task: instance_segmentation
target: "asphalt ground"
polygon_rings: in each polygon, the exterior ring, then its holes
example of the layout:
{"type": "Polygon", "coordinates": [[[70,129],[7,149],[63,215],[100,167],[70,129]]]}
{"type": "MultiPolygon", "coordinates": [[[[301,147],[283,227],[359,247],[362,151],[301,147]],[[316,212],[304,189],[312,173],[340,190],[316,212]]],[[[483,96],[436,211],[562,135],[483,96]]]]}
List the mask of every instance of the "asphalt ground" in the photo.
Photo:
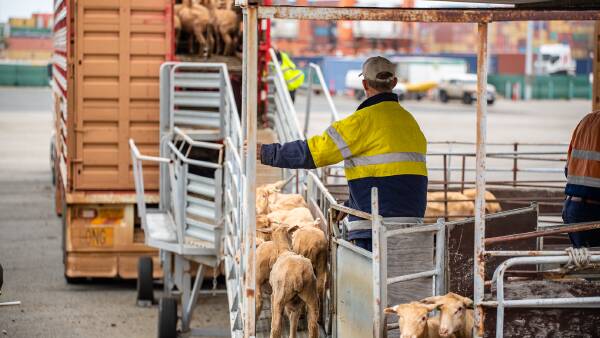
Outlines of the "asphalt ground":
{"type": "MultiPolygon", "coordinates": [[[[0,263],[4,268],[4,282],[0,302],[21,301],[19,306],[0,307],[0,337],[156,337],[157,307],[141,308],[135,306],[135,283],[111,280],[91,280],[74,286],[64,281],[61,246],[61,219],[54,215],[49,158],[49,144],[52,122],[50,89],[46,88],[0,88],[0,203],[0,263]]],[[[489,141],[500,142],[568,142],[571,132],[581,118],[590,111],[590,101],[537,101],[524,103],[499,100],[489,111],[488,125],[489,141]]],[[[456,102],[445,104],[428,101],[406,101],[402,104],[414,114],[429,140],[447,140],[474,141],[475,108],[456,102]]],[[[201,296],[200,306],[195,315],[195,325],[228,328],[226,296],[201,296]]],[[[310,134],[321,133],[330,121],[323,95],[313,99],[315,113],[311,115],[310,134]]],[[[335,97],[336,106],[343,116],[352,112],[359,103],[351,98],[335,97]]],[[[297,102],[298,111],[303,112],[304,97],[300,95],[297,102]]],[[[157,286],[156,295],[161,295],[157,286]]]]}

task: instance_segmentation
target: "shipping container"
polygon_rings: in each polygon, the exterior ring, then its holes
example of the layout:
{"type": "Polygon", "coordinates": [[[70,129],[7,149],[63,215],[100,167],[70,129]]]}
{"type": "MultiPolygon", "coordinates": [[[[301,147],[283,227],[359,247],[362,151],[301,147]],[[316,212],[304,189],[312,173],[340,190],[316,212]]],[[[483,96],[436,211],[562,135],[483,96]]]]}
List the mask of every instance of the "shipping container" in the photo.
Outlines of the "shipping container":
{"type": "MultiPolygon", "coordinates": [[[[128,141],[133,138],[141,152],[151,155],[159,155],[159,67],[166,61],[225,62],[228,66],[239,110],[241,102],[241,59],[238,55],[224,56],[217,53],[208,59],[199,55],[197,44],[190,44],[188,37],[181,33],[177,42],[173,26],[173,0],[55,0],[53,39],[54,52],[52,63],[55,121],[55,131],[53,159],[56,185],[56,213],[62,214],[64,225],[63,235],[65,274],[67,280],[79,277],[110,277],[137,278],[137,262],[140,256],[150,255],[157,261],[157,251],[144,245],[144,234],[137,215],[130,151],[128,141]]],[[[158,165],[144,165],[144,178],[146,203],[158,203],[158,165]]],[[[269,26],[266,20],[260,31],[259,51],[265,55],[269,47],[269,26]]],[[[259,74],[265,74],[267,58],[261,57],[259,61],[259,74]]],[[[266,102],[266,89],[261,83],[258,89],[266,102]]],[[[159,277],[161,273],[159,264],[155,264],[154,276],[159,277]]]]}
{"type": "Polygon", "coordinates": [[[52,27],[53,19],[53,15],[50,13],[36,13],[32,14],[32,16],[33,20],[34,18],[36,24],[35,27],[38,28],[45,29],[49,29],[52,27]]]}
{"type": "Polygon", "coordinates": [[[46,50],[51,51],[53,48],[53,42],[51,38],[41,38],[19,37],[9,37],[6,41],[8,49],[23,50],[46,50]]]}
{"type": "Polygon", "coordinates": [[[34,18],[9,18],[9,22],[8,22],[10,27],[28,27],[32,28],[36,27],[36,22],[34,18]]]}
{"type": "Polygon", "coordinates": [[[5,51],[5,57],[10,60],[38,61],[45,61],[49,62],[51,60],[53,52],[48,50],[19,50],[9,49],[5,51]]]}
{"type": "Polygon", "coordinates": [[[525,74],[525,54],[496,54],[497,70],[498,74],[514,75],[525,74]]]}
{"type": "Polygon", "coordinates": [[[39,38],[51,39],[52,35],[52,32],[50,28],[40,28],[18,27],[12,27],[10,31],[10,36],[13,37],[39,38]]]}
{"type": "MultiPolygon", "coordinates": [[[[53,75],[55,122],[55,139],[54,168],[56,175],[56,208],[64,222],[63,238],[65,273],[67,280],[79,277],[109,277],[136,278],[138,257],[151,254],[157,260],[156,251],[145,246],[143,232],[137,223],[134,205],[135,199],[128,139],[134,138],[143,152],[158,156],[159,132],[159,66],[170,58],[173,52],[172,5],[171,0],[55,0],[53,75]]],[[[145,175],[148,203],[158,203],[158,166],[148,166],[145,175]]],[[[160,276],[159,264],[155,264],[154,277],[160,276]]]]}
{"type": "Polygon", "coordinates": [[[0,64],[0,86],[26,86],[30,87],[35,86],[48,86],[49,82],[48,66],[44,64],[40,64],[24,63],[4,62],[0,64]]]}

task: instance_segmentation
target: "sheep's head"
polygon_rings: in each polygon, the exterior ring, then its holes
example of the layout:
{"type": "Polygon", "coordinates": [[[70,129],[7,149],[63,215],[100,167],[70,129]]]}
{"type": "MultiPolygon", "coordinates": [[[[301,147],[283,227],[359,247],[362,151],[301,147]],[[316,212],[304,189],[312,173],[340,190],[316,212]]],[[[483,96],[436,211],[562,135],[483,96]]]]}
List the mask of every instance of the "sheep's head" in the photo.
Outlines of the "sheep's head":
{"type": "Polygon", "coordinates": [[[383,313],[394,314],[398,315],[398,320],[401,338],[413,338],[422,337],[427,327],[428,313],[436,308],[435,305],[419,303],[420,302],[410,302],[412,303],[402,304],[391,307],[385,309],[383,313]]]}
{"type": "Polygon", "coordinates": [[[462,330],[466,324],[466,315],[467,309],[473,307],[473,301],[470,299],[454,293],[449,293],[443,296],[437,296],[425,298],[421,302],[428,305],[435,305],[436,308],[440,310],[440,320],[439,335],[442,337],[448,337],[462,330]]]}
{"type": "Polygon", "coordinates": [[[257,229],[258,232],[265,233],[269,233],[271,236],[271,240],[276,243],[280,245],[285,245],[289,248],[291,248],[292,242],[292,235],[299,227],[296,225],[292,226],[285,224],[279,224],[281,225],[274,226],[268,227],[270,228],[257,229]]]}

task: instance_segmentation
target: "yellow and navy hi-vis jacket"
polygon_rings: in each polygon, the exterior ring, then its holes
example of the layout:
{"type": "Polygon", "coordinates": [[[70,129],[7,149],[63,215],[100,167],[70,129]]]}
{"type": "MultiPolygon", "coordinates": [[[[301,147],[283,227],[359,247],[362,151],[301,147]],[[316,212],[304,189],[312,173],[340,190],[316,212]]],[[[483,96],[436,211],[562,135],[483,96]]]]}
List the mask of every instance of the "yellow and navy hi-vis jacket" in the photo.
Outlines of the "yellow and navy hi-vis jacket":
{"type": "MultiPolygon", "coordinates": [[[[428,180],[426,162],[427,141],[414,117],[399,104],[397,95],[390,93],[382,93],[366,99],[351,116],[333,123],[322,135],[313,137],[306,141],[294,141],[282,145],[278,144],[263,145],[261,152],[261,160],[263,164],[286,168],[312,168],[326,166],[343,161],[350,192],[349,206],[362,211],[371,212],[371,187],[379,187],[380,212],[383,217],[423,217],[425,212],[428,180]]],[[[370,237],[370,232],[364,237],[370,237]]]]}
{"type": "Polygon", "coordinates": [[[287,53],[281,51],[281,69],[285,80],[287,85],[288,91],[293,91],[300,87],[304,82],[305,76],[301,69],[297,69],[295,63],[291,59],[287,53]]]}
{"type": "Polygon", "coordinates": [[[600,200],[600,111],[596,111],[585,116],[580,122],[574,131],[568,151],[567,174],[567,184],[565,190],[565,195],[575,196],[597,200],[600,200]]]}

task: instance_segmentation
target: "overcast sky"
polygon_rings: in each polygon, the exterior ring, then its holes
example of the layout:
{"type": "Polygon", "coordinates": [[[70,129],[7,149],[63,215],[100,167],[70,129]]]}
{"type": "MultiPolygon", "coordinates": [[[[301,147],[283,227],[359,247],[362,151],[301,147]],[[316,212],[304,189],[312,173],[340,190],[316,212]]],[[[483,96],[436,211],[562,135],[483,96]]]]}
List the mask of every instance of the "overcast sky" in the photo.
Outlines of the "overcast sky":
{"type": "Polygon", "coordinates": [[[44,12],[48,13],[52,12],[53,4],[53,0],[0,0],[0,22],[6,22],[9,17],[29,17],[31,13],[36,12],[44,12]]]}

